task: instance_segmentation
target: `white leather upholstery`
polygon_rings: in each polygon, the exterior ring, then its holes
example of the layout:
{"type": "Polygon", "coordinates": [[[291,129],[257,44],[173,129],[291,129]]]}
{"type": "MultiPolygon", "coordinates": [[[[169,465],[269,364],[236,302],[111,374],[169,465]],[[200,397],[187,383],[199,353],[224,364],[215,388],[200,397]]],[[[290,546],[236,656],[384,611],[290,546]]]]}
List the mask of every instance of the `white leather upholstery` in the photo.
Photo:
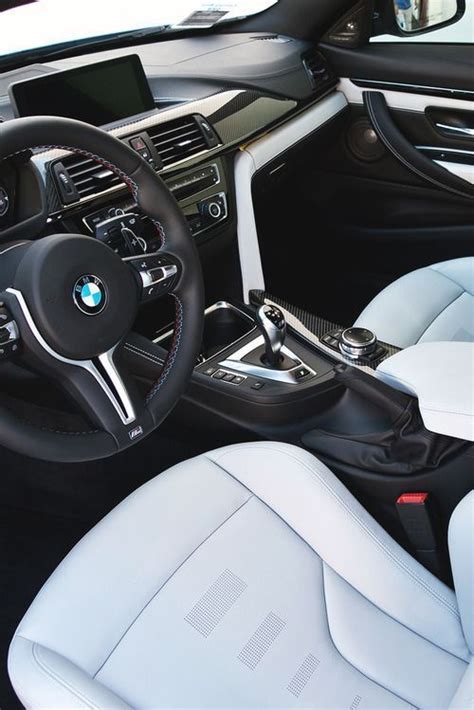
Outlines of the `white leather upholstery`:
{"type": "Polygon", "coordinates": [[[420,412],[426,429],[430,431],[474,442],[474,343],[456,342],[438,342],[436,343],[421,343],[403,350],[381,363],[376,371],[377,377],[396,389],[412,394],[418,398],[420,412]]]}
{"type": "Polygon", "coordinates": [[[368,328],[375,332],[379,340],[404,348],[417,343],[439,341],[474,341],[474,257],[466,257],[436,264],[407,274],[387,287],[369,304],[356,321],[355,325],[368,328]]]}
{"type": "Polygon", "coordinates": [[[123,502],[74,548],[39,594],[16,632],[9,654],[9,672],[16,691],[27,708],[91,708],[351,708],[431,708],[462,707],[469,694],[470,655],[455,594],[418,564],[385,533],[327,468],[307,452],[285,444],[255,443],[221,449],[180,465],[154,479],[123,502]]]}
{"type": "Polygon", "coordinates": [[[465,638],[472,654],[474,651],[474,490],[459,503],[450,521],[448,538],[453,575],[459,608],[460,609],[465,638]]]}

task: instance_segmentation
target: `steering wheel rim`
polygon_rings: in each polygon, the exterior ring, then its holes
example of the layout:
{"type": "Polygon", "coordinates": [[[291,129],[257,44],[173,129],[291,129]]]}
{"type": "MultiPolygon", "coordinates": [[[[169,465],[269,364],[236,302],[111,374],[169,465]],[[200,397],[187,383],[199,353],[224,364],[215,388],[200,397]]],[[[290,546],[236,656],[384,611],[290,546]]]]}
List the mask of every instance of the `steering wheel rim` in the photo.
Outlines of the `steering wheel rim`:
{"type": "MultiPolygon", "coordinates": [[[[55,117],[31,117],[4,123],[0,128],[0,161],[32,149],[58,149],[77,153],[95,161],[118,175],[130,190],[139,208],[153,222],[159,233],[162,245],[157,255],[165,255],[178,269],[177,281],[168,293],[174,297],[176,305],[175,336],[160,375],[147,395],[142,408],[138,404],[135,390],[129,398],[137,410],[132,422],[130,416],[115,417],[102,396],[106,390],[86,363],[91,362],[123,408],[121,387],[133,389],[130,376],[124,381],[124,366],[118,357],[134,316],[133,302],[137,299],[135,314],[138,310],[140,280],[135,272],[136,293],[130,292],[130,283],[112,250],[94,239],[80,235],[59,235],[21,244],[0,257],[0,271],[8,271],[8,277],[2,279],[4,288],[0,296],[19,327],[24,352],[22,356],[30,366],[32,361],[39,371],[61,381],[91,415],[91,403],[84,401],[89,397],[100,399],[99,409],[92,410],[102,427],[86,432],[64,432],[47,430],[21,420],[15,413],[0,405],[0,444],[34,458],[65,462],[78,462],[108,457],[131,446],[155,430],[179,400],[192,373],[201,344],[204,313],[204,293],[201,266],[197,250],[186,220],[175,199],[163,181],[141,157],[124,143],[100,129],[75,120],[55,117]],[[107,288],[121,299],[117,281],[128,282],[132,307],[120,301],[126,313],[127,330],[122,334],[115,321],[112,305],[103,306],[108,319],[99,312],[96,319],[72,309],[69,302],[64,306],[86,341],[91,330],[99,331],[101,323],[108,323],[120,336],[114,347],[92,359],[84,358],[71,340],[66,344],[80,357],[64,358],[65,341],[58,343],[47,327],[47,314],[71,286],[60,273],[47,298],[42,298],[40,285],[45,283],[45,274],[51,274],[58,259],[81,253],[79,274],[91,262],[89,274],[94,274],[94,265],[97,261],[111,282],[107,288]],[[103,394],[93,389],[99,384],[103,394]],[[116,375],[121,379],[116,390],[116,375]],[[30,287],[28,275],[35,285],[30,287]]],[[[133,270],[129,264],[123,268],[133,270]]]]}

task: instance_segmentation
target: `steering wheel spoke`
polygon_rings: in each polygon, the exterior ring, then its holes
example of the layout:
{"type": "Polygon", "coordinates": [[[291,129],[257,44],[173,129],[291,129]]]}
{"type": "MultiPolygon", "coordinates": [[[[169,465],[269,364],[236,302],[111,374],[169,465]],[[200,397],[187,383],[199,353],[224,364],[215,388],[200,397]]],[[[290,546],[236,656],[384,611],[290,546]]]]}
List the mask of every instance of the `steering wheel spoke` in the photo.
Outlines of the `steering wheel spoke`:
{"type": "Polygon", "coordinates": [[[120,348],[116,347],[87,362],[71,364],[67,370],[62,372],[61,383],[76,402],[81,410],[95,426],[111,435],[115,440],[118,448],[122,448],[146,435],[152,428],[152,421],[133,380],[120,361],[120,348]]]}
{"type": "Polygon", "coordinates": [[[160,251],[152,255],[143,255],[136,257],[128,257],[124,259],[130,266],[138,277],[141,294],[141,303],[144,304],[152,302],[165,296],[173,293],[180,279],[181,272],[181,268],[179,260],[169,253],[160,251]]]}
{"type": "Polygon", "coordinates": [[[5,309],[0,320],[0,356],[9,357],[17,353],[19,363],[58,383],[69,393],[93,426],[93,431],[72,432],[89,436],[72,436],[70,431],[55,431],[26,421],[0,404],[0,443],[34,457],[54,461],[83,461],[110,456],[129,447],[159,426],[183,393],[193,370],[201,342],[204,310],[204,293],[200,259],[186,220],[168,187],[150,166],[129,146],[101,129],[68,119],[50,116],[22,118],[0,125],[0,159],[34,148],[43,151],[54,148],[88,158],[115,174],[129,189],[140,213],[145,215],[157,226],[163,247],[155,254],[128,257],[124,261],[103,241],[79,234],[56,233],[12,245],[0,252],[0,279],[5,309]],[[141,351],[124,345],[136,322],[140,303],[149,303],[170,294],[174,296],[176,309],[175,336],[162,364],[144,348],[141,356],[153,369],[150,390],[138,391],[145,378],[133,376],[128,368],[131,350],[136,354],[141,351]]]}

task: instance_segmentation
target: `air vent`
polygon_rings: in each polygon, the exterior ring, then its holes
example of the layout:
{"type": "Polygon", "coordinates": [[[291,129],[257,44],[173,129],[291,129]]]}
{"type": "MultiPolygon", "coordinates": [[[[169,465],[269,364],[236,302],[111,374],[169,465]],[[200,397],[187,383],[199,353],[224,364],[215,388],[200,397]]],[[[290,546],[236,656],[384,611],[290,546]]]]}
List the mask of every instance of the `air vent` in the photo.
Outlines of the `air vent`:
{"type": "Polygon", "coordinates": [[[67,173],[75,188],[80,199],[103,192],[122,183],[119,177],[110,170],[90,159],[74,155],[64,159],[62,161],[67,173]]]}
{"type": "Polygon", "coordinates": [[[332,73],[324,56],[319,51],[315,51],[303,58],[303,63],[313,88],[318,90],[324,84],[325,84],[334,78],[332,73]]]}
{"type": "Polygon", "coordinates": [[[161,158],[164,167],[189,158],[218,145],[218,140],[211,126],[201,116],[192,115],[162,124],[148,130],[151,139],[161,158]]]}
{"type": "MultiPolygon", "coordinates": [[[[215,147],[219,145],[219,140],[211,125],[201,115],[190,115],[152,127],[147,132],[160,157],[163,168],[186,159],[215,147]]],[[[123,181],[112,171],[91,159],[76,155],[70,155],[60,162],[54,163],[52,169],[63,204],[67,205],[77,201],[100,194],[110,189],[123,185],[123,181]]],[[[130,137],[121,139],[128,143],[130,137]]]]}

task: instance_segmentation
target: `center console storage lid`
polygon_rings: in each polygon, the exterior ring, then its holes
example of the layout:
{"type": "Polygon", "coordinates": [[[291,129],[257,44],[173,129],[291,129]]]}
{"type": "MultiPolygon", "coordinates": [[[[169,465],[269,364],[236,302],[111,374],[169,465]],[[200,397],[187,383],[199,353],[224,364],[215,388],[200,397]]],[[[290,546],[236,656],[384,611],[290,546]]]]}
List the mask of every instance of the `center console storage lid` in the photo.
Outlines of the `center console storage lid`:
{"type": "Polygon", "coordinates": [[[413,395],[418,398],[420,412],[427,430],[469,441],[474,441],[474,343],[466,342],[433,342],[418,344],[401,351],[380,364],[376,372],[378,378],[396,389],[413,395]]]}

